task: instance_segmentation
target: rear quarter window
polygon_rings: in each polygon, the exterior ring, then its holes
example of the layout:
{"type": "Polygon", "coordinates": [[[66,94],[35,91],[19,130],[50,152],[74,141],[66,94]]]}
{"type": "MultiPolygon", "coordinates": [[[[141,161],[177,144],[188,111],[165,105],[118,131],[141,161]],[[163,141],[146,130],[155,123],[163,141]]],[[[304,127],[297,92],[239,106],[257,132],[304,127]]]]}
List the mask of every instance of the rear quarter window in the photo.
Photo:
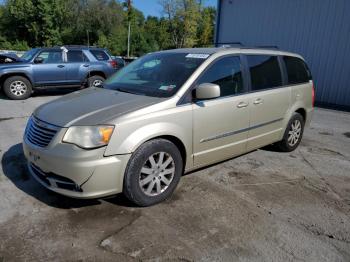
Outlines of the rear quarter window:
{"type": "Polygon", "coordinates": [[[90,50],[90,51],[97,60],[102,61],[107,61],[109,60],[109,56],[108,55],[105,51],[101,50],[90,50]]]}
{"type": "Polygon", "coordinates": [[[284,56],[283,59],[286,67],[288,78],[288,84],[299,84],[308,82],[312,79],[311,74],[307,66],[303,60],[299,58],[295,57],[284,56]]]}

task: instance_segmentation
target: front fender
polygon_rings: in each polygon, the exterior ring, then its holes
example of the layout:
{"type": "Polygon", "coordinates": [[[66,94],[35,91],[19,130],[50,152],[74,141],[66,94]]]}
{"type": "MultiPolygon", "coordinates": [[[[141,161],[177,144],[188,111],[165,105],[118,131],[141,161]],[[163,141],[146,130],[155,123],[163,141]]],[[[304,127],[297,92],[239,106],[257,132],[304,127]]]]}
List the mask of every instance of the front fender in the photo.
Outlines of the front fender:
{"type": "Polygon", "coordinates": [[[182,141],[186,140],[186,135],[184,131],[181,127],[171,123],[157,123],[148,125],[141,128],[135,131],[128,136],[119,147],[121,151],[133,153],[140,145],[147,141],[156,137],[165,136],[172,136],[177,138],[182,141]]]}
{"type": "MultiPolygon", "coordinates": [[[[34,81],[31,67],[26,65],[27,66],[18,66],[14,67],[8,66],[0,68],[0,78],[2,81],[8,76],[19,75],[24,76],[29,79],[29,80],[33,85],[34,81]]],[[[3,84],[1,83],[0,83],[1,86],[3,84]]]]}
{"type": "Polygon", "coordinates": [[[185,148],[187,158],[185,163],[191,163],[192,151],[192,116],[191,107],[186,108],[180,109],[172,109],[161,112],[157,112],[146,117],[139,118],[123,123],[117,124],[109,144],[106,149],[105,154],[107,156],[121,154],[129,154],[135,152],[139,146],[147,141],[158,137],[167,136],[171,136],[176,138],[182,142],[185,148]]]}

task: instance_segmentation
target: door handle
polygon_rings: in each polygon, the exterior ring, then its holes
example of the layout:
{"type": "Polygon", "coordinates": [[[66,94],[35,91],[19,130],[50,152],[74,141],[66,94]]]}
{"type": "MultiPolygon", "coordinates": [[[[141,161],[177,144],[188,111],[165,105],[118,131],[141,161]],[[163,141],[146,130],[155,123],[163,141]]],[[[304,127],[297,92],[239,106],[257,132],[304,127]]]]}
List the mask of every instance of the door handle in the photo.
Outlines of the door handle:
{"type": "Polygon", "coordinates": [[[263,103],[263,99],[259,98],[255,100],[254,103],[256,105],[262,104],[263,103]]]}
{"type": "Polygon", "coordinates": [[[66,67],[63,65],[59,65],[56,67],[61,68],[66,67]]]}
{"type": "Polygon", "coordinates": [[[237,108],[244,108],[248,106],[249,104],[250,103],[240,102],[237,106],[237,108]]]}
{"type": "Polygon", "coordinates": [[[86,67],[89,67],[89,64],[85,64],[82,66],[86,67]]]}

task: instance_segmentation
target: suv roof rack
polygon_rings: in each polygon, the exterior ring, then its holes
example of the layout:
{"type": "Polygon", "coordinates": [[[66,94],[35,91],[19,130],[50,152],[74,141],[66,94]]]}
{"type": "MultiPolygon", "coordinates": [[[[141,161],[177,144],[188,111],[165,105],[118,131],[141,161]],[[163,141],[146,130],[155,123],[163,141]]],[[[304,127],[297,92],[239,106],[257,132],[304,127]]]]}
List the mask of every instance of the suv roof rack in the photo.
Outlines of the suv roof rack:
{"type": "Polygon", "coordinates": [[[61,45],[59,46],[55,46],[52,48],[59,48],[63,47],[70,48],[100,48],[95,46],[79,45],[61,45]]]}

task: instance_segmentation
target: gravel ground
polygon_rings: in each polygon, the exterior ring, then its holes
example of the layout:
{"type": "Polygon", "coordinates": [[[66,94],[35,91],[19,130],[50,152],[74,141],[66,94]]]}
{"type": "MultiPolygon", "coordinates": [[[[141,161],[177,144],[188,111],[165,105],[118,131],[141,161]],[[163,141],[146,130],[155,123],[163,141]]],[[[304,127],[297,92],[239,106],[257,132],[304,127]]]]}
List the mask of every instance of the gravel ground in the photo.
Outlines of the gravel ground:
{"type": "Polygon", "coordinates": [[[75,200],[60,196],[45,189],[29,176],[21,147],[21,140],[26,122],[34,108],[59,96],[51,93],[34,97],[24,101],[9,101],[0,96],[0,237],[0,261],[167,261],[350,261],[350,113],[316,109],[311,127],[307,129],[300,147],[293,153],[279,153],[267,148],[185,175],[171,199],[159,205],[147,208],[132,207],[122,195],[102,200],[75,200]]]}

